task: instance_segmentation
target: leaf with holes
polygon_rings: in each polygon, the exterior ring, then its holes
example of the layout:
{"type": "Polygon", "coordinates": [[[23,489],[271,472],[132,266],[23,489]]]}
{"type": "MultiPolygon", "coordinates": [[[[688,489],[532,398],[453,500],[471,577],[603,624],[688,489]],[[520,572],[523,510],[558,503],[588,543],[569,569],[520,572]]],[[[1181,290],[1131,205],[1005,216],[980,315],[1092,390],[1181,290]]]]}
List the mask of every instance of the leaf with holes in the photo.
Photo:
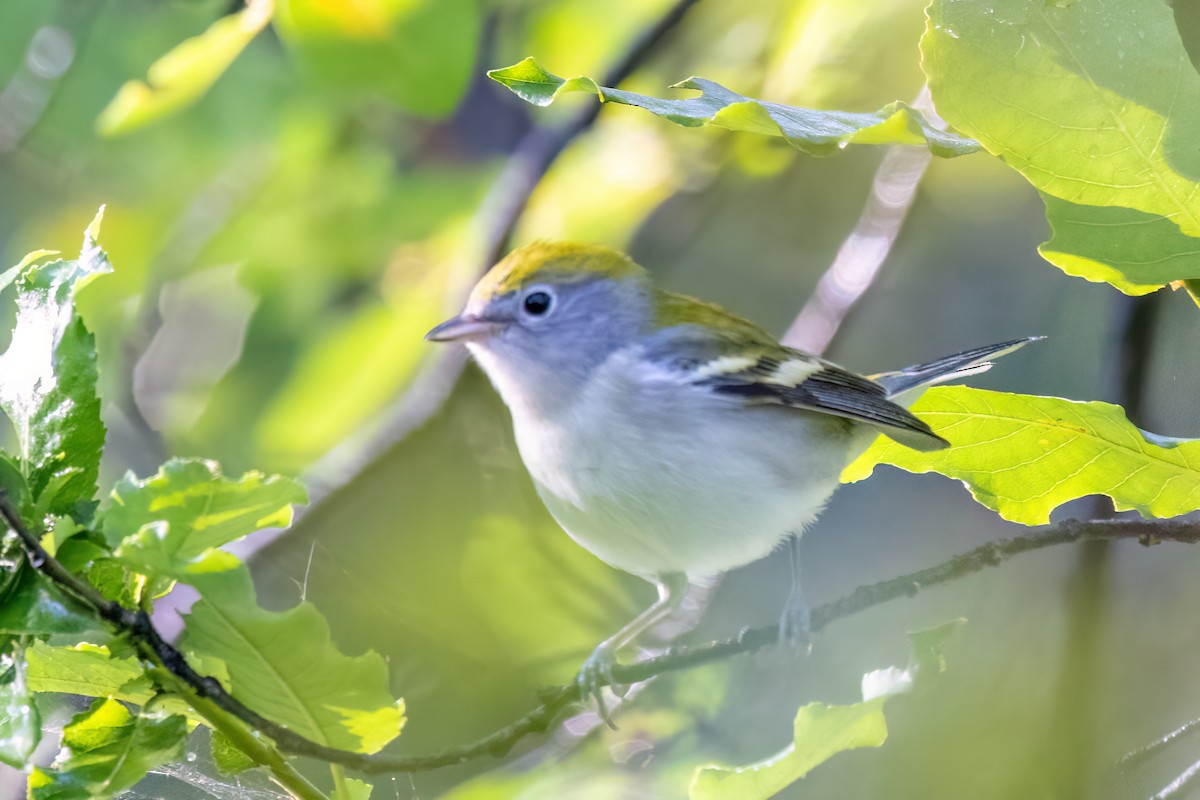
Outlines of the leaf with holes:
{"type": "Polygon", "coordinates": [[[325,745],[367,753],[377,751],[399,734],[405,718],[403,701],[393,699],[388,689],[388,667],[378,654],[371,652],[351,658],[334,647],[326,619],[307,601],[285,612],[271,612],[259,608],[248,569],[225,554],[213,554],[192,565],[179,579],[194,586],[202,596],[188,617],[182,646],[190,653],[205,659],[219,658],[227,667],[232,694],[257,711],[304,736],[325,745]]]}
{"type": "Polygon", "coordinates": [[[1101,402],[1078,402],[1058,398],[1004,393],[959,386],[931,388],[911,409],[951,443],[951,448],[923,454],[882,438],[843,472],[842,481],[851,482],[867,478],[878,464],[889,464],[914,473],[935,472],[963,482],[976,500],[1008,520],[1028,525],[1047,524],[1051,512],[1064,502],[1090,495],[1108,495],[1118,510],[1136,510],[1146,517],[1172,517],[1200,509],[1200,440],[1170,439],[1138,431],[1126,418],[1121,407],[1101,402]]]}
{"type": "Polygon", "coordinates": [[[512,66],[489,71],[487,75],[528,102],[541,106],[548,105],[564,92],[585,92],[595,94],[603,101],[638,107],[687,128],[707,125],[785,138],[793,146],[811,155],[828,155],[849,144],[907,144],[927,146],[936,156],[953,157],[979,150],[978,142],[937,129],[918,111],[901,102],[895,102],[873,113],[813,110],[757,100],[740,95],[714,82],[698,77],[691,77],[671,88],[700,90],[700,96],[682,99],[663,99],[601,86],[588,77],[561,78],[546,71],[531,57],[512,66]]]}

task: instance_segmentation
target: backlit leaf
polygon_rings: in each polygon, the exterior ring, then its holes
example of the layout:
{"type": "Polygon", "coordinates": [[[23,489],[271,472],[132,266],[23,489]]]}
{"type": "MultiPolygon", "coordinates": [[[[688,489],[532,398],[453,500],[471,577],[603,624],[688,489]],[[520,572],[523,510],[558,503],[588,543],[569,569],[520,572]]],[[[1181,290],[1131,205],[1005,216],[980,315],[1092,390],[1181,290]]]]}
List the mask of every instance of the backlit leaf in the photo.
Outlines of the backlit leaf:
{"type": "Polygon", "coordinates": [[[951,157],[973,152],[979,148],[975,141],[936,129],[920,112],[898,101],[872,113],[860,113],[806,109],[747,98],[705,78],[691,77],[671,88],[700,90],[700,97],[668,100],[601,86],[588,77],[561,78],[546,71],[531,57],[515,65],[490,71],[487,75],[528,102],[541,106],[548,105],[564,92],[585,92],[595,94],[603,101],[639,107],[682,126],[693,127],[708,125],[784,138],[795,147],[812,155],[827,155],[849,144],[902,144],[927,145],[936,156],[951,157]]]}
{"type": "Polygon", "coordinates": [[[0,407],[11,420],[17,436],[16,466],[26,480],[31,500],[43,514],[61,514],[73,511],[77,503],[93,498],[105,429],[100,419],[94,339],[74,309],[75,292],[98,275],[112,271],[96,240],[103,208],[85,233],[83,248],[78,260],[29,265],[15,277],[17,318],[9,348],[0,358],[0,407]]]}
{"type": "Polygon", "coordinates": [[[189,613],[183,643],[186,650],[203,658],[219,658],[227,667],[233,695],[257,711],[307,737],[326,745],[363,752],[375,752],[398,735],[404,722],[404,703],[391,697],[388,687],[388,669],[381,656],[371,652],[352,658],[335,649],[326,620],[309,602],[283,612],[271,612],[258,607],[249,571],[239,563],[207,558],[179,577],[200,591],[202,598],[189,613]]]}
{"type": "Polygon", "coordinates": [[[150,769],[182,757],[186,740],[186,720],[180,715],[142,714],[134,717],[118,700],[100,699],[63,728],[63,748],[51,769],[35,768],[29,779],[29,797],[33,800],[105,800],[136,784],[150,769]]]}
{"type": "Polygon", "coordinates": [[[928,29],[922,41],[923,64],[941,116],[1020,172],[1047,197],[1047,213],[1056,237],[1042,248],[1043,255],[1070,274],[1111,282],[1123,291],[1140,294],[1180,278],[1197,278],[1195,247],[1185,239],[1200,235],[1200,150],[1194,146],[1194,132],[1200,128],[1200,77],[1190,65],[1167,3],[1098,0],[1052,3],[1041,0],[936,0],[928,10],[928,29]]]}
{"type": "Polygon", "coordinates": [[[38,641],[25,652],[28,662],[27,680],[31,691],[65,693],[95,697],[111,697],[139,704],[147,702],[154,693],[135,657],[121,658],[112,656],[108,647],[83,643],[72,646],[54,646],[38,641]]]}
{"type": "Polygon", "coordinates": [[[158,574],[168,574],[183,567],[207,550],[227,544],[261,529],[288,526],[292,518],[292,505],[307,502],[307,496],[303,488],[293,479],[250,472],[237,479],[226,478],[212,461],[173,459],[161,467],[157,474],[141,480],[130,474],[119,482],[111,493],[111,503],[100,515],[99,527],[123,561],[158,574]]]}
{"type": "Polygon", "coordinates": [[[923,454],[881,438],[843,472],[842,481],[853,482],[869,476],[877,464],[890,464],[915,473],[936,472],[963,482],[977,501],[1009,520],[1029,525],[1046,524],[1053,509],[1068,501],[1090,495],[1107,495],[1118,510],[1136,510],[1146,517],[1171,517],[1200,509],[1200,440],[1169,439],[1144,433],[1128,422],[1121,407],[1101,402],[1077,402],[1059,398],[1012,394],[958,386],[931,388],[911,409],[951,443],[951,448],[923,454]]]}
{"type": "Polygon", "coordinates": [[[146,82],[135,80],[126,82],[98,117],[96,127],[101,134],[111,136],[127,133],[191,105],[207,92],[251,41],[272,18],[273,0],[254,0],[244,9],[217,20],[204,33],[184,41],[152,64],[148,71],[146,82]]]}
{"type": "Polygon", "coordinates": [[[850,749],[881,746],[887,737],[887,728],[882,708],[887,698],[883,697],[874,700],[843,706],[833,706],[817,702],[802,707],[794,719],[794,742],[782,751],[763,761],[737,768],[710,766],[699,769],[694,775],[688,796],[694,800],[754,800],[770,798],[836,754],[850,749]]]}

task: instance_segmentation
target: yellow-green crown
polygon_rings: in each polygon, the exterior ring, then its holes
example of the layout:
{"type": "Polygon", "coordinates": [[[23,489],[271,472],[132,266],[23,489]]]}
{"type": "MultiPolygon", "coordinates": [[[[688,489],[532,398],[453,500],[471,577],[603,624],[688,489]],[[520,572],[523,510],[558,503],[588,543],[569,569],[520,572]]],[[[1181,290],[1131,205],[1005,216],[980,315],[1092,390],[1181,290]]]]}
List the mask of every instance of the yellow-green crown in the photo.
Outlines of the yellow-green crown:
{"type": "Polygon", "coordinates": [[[539,241],[513,251],[489,270],[476,286],[472,295],[477,299],[486,300],[539,283],[559,285],[597,278],[647,280],[644,270],[623,253],[601,245],[579,243],[539,241]]]}

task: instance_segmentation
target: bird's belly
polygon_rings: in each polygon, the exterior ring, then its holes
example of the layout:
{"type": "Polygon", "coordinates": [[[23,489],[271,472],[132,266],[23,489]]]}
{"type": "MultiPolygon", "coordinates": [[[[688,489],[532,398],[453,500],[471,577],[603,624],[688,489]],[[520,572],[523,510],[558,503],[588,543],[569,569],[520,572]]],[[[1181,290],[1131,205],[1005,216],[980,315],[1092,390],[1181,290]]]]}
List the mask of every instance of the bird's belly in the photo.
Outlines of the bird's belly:
{"type": "Polygon", "coordinates": [[[773,407],[721,406],[688,416],[690,409],[648,408],[635,428],[627,414],[601,412],[586,425],[570,425],[571,436],[554,426],[538,425],[535,432],[518,431],[518,442],[546,506],[572,538],[599,557],[618,568],[647,577],[664,572],[683,572],[694,578],[710,576],[763,558],[789,533],[798,533],[816,517],[834,490],[850,444],[849,427],[842,419],[773,407]],[[704,418],[708,424],[688,422],[704,418]]]}

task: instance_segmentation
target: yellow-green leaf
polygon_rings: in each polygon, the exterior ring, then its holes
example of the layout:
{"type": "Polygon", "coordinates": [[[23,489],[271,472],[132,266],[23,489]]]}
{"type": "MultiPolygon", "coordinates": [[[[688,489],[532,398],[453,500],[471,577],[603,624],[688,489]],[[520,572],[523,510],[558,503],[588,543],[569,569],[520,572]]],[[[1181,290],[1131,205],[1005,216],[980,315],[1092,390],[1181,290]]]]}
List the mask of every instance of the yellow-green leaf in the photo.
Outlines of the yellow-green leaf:
{"type": "Polygon", "coordinates": [[[794,741],[782,751],[760,762],[737,768],[709,766],[696,770],[689,792],[691,800],[762,800],[773,796],[839,752],[862,747],[880,747],[887,738],[887,728],[882,708],[887,698],[881,697],[870,701],[842,706],[832,706],[817,702],[801,707],[794,720],[794,741]]]}
{"type": "Polygon", "coordinates": [[[404,722],[404,703],[393,698],[388,689],[388,670],[383,658],[373,652],[350,658],[333,645],[327,620],[307,601],[281,613],[259,608],[249,572],[243,564],[223,562],[195,565],[179,577],[199,590],[202,597],[188,616],[183,642],[186,650],[204,660],[220,659],[227,668],[232,694],[257,711],[304,736],[325,745],[368,753],[377,751],[399,734],[404,722]]]}
{"type": "Polygon", "coordinates": [[[251,41],[271,19],[273,12],[273,0],[251,0],[245,9],[217,20],[202,34],[184,41],[152,64],[149,68],[146,81],[132,80],[124,84],[97,118],[97,129],[102,135],[111,136],[127,133],[189,106],[207,92],[251,41]]]}
{"type": "Polygon", "coordinates": [[[154,693],[136,659],[113,657],[107,647],[85,643],[70,646],[54,646],[38,641],[27,652],[27,678],[30,690],[38,692],[60,692],[95,697],[111,697],[139,704],[147,702],[154,693]]]}
{"type": "Polygon", "coordinates": [[[936,472],[963,482],[977,501],[1009,520],[1028,525],[1046,524],[1052,511],[1064,502],[1090,495],[1108,495],[1118,510],[1136,510],[1146,517],[1172,517],[1200,509],[1200,440],[1171,439],[1141,432],[1129,422],[1120,406],[1099,402],[1079,402],[1058,398],[1004,393],[958,386],[931,388],[911,409],[937,432],[951,442],[951,448],[922,454],[881,437],[841,475],[849,483],[868,477],[878,464],[889,464],[914,473],[936,472]]]}
{"type": "Polygon", "coordinates": [[[182,757],[186,739],[186,719],[181,715],[145,714],[134,716],[118,701],[111,699],[96,700],[89,709],[75,716],[63,730],[63,748],[51,769],[35,768],[29,779],[29,797],[33,800],[106,800],[133,786],[155,767],[182,757]]]}
{"type": "Polygon", "coordinates": [[[130,474],[117,483],[110,496],[111,503],[100,515],[98,526],[112,546],[118,547],[118,556],[132,564],[168,574],[210,549],[219,547],[263,528],[288,526],[292,518],[292,505],[307,502],[306,491],[293,479],[250,471],[236,480],[223,476],[215,463],[203,460],[173,459],[162,466],[158,473],[144,480],[130,474]]]}
{"type": "Polygon", "coordinates": [[[784,138],[793,146],[812,155],[828,155],[849,144],[902,144],[925,145],[936,155],[947,158],[979,150],[978,142],[940,130],[934,126],[918,111],[901,102],[895,102],[873,113],[813,110],[747,98],[705,78],[691,77],[671,88],[700,90],[700,96],[682,99],[662,99],[602,86],[583,76],[565,79],[546,71],[531,57],[517,64],[487,72],[488,76],[528,102],[541,106],[548,105],[564,92],[585,92],[595,94],[603,101],[639,107],[682,126],[693,127],[708,125],[784,138]]]}
{"type": "Polygon", "coordinates": [[[1047,214],[1056,236],[1042,248],[1042,255],[1065,271],[1095,281],[1104,280],[1129,293],[1144,293],[1178,279],[1199,277],[1194,245],[1186,237],[1200,237],[1200,150],[1194,146],[1194,132],[1200,128],[1200,77],[1189,61],[1167,3],[1096,0],[1051,3],[1044,0],[935,0],[928,9],[928,27],[921,43],[923,64],[938,111],[951,123],[1015,169],[1047,197],[1047,214]]]}

